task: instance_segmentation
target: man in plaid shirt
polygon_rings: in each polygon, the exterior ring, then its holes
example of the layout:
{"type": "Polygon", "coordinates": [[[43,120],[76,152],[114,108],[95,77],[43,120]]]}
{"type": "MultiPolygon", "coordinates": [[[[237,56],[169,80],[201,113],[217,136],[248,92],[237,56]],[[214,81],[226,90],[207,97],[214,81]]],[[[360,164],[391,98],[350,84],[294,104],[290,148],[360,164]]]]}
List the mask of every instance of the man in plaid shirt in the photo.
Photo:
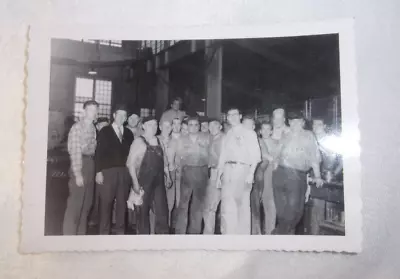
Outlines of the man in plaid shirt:
{"type": "Polygon", "coordinates": [[[85,235],[86,233],[88,215],[92,206],[94,191],[94,179],[95,175],[94,158],[96,147],[96,130],[93,122],[97,119],[98,102],[91,100],[84,103],[83,107],[84,111],[83,118],[72,126],[68,136],[68,152],[70,156],[71,164],[69,178],[69,196],[67,202],[67,206],[64,217],[63,230],[63,235],[85,235]]]}

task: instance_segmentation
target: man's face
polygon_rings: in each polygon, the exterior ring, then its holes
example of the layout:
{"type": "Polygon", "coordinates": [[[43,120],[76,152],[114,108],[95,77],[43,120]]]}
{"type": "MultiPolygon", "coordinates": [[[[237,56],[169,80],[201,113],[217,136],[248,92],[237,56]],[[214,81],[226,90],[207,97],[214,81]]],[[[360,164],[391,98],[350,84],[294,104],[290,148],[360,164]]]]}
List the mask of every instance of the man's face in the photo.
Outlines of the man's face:
{"type": "Polygon", "coordinates": [[[321,134],[325,132],[325,129],[326,127],[323,121],[321,120],[313,120],[313,124],[312,127],[314,134],[321,134]]]}
{"type": "Polygon", "coordinates": [[[263,124],[261,127],[261,131],[260,131],[262,138],[269,138],[271,136],[272,132],[272,126],[269,124],[263,124]]]}
{"type": "Polygon", "coordinates": [[[212,121],[209,125],[209,131],[212,136],[214,136],[218,134],[219,133],[220,133],[222,127],[220,123],[217,121],[212,121]]]}
{"type": "Polygon", "coordinates": [[[96,129],[99,131],[103,128],[109,124],[106,122],[101,122],[96,124],[96,129]]]}
{"type": "Polygon", "coordinates": [[[188,125],[188,130],[189,134],[195,134],[199,132],[199,121],[197,120],[189,120],[188,125]]]}
{"type": "Polygon", "coordinates": [[[250,130],[254,130],[255,129],[255,125],[254,120],[250,119],[246,119],[248,118],[244,119],[242,124],[245,125],[243,126],[250,130]]]}
{"type": "Polygon", "coordinates": [[[272,120],[274,128],[275,127],[280,127],[284,126],[285,122],[285,113],[283,109],[278,109],[274,111],[273,114],[272,120]]]}
{"type": "Polygon", "coordinates": [[[178,100],[174,100],[172,104],[171,103],[171,108],[174,110],[178,111],[180,108],[180,101],[178,100]]]}
{"type": "Polygon", "coordinates": [[[181,128],[181,134],[183,135],[187,135],[189,133],[188,130],[188,125],[186,123],[182,123],[181,128]]]}
{"type": "Polygon", "coordinates": [[[305,124],[303,119],[292,119],[290,120],[289,121],[290,129],[293,131],[297,131],[303,129],[304,125],[305,124]]]}
{"type": "Polygon", "coordinates": [[[92,121],[93,121],[98,118],[97,117],[98,107],[95,105],[87,105],[84,111],[84,117],[92,121]]]}
{"type": "Polygon", "coordinates": [[[201,132],[208,133],[209,131],[209,123],[207,122],[202,122],[201,125],[201,132]]]}
{"type": "Polygon", "coordinates": [[[152,120],[148,121],[143,124],[143,128],[146,134],[153,136],[157,133],[157,131],[158,125],[157,120],[152,120]]]}
{"type": "Polygon", "coordinates": [[[241,119],[242,117],[238,110],[234,109],[229,111],[228,111],[227,115],[227,119],[229,124],[234,126],[240,124],[241,119]]]}
{"type": "Polygon", "coordinates": [[[170,134],[172,130],[172,126],[170,122],[168,121],[164,121],[162,124],[161,122],[160,129],[163,135],[168,135],[170,134]]]}
{"type": "Polygon", "coordinates": [[[173,119],[172,126],[172,131],[175,133],[179,133],[181,130],[181,123],[180,119],[173,119]]]}
{"type": "Polygon", "coordinates": [[[117,126],[122,126],[127,119],[127,112],[123,110],[117,110],[114,114],[114,116],[113,114],[115,124],[119,125],[117,126]]]}
{"type": "Polygon", "coordinates": [[[140,117],[137,115],[136,114],[132,114],[128,119],[128,126],[132,128],[136,127],[138,124],[140,120],[140,117]]]}

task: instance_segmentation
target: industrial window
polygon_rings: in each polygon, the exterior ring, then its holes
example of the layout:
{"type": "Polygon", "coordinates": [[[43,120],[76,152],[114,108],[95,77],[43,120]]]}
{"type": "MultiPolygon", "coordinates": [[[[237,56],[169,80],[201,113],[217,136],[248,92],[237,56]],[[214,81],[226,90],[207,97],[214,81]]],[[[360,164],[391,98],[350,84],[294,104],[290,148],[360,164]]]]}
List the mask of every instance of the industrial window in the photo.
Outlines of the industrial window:
{"type": "Polygon", "coordinates": [[[172,40],[168,41],[161,40],[151,41],[153,40],[148,40],[146,41],[141,41],[141,49],[147,48],[151,48],[154,54],[156,54],[165,49],[174,45],[178,42],[180,41],[176,40],[172,40]]]}
{"type": "Polygon", "coordinates": [[[122,41],[120,40],[82,40],[83,42],[92,43],[99,43],[100,45],[104,45],[118,47],[122,47],[122,41]]]}
{"type": "Polygon", "coordinates": [[[112,82],[108,80],[103,80],[90,78],[86,78],[76,77],[75,98],[74,117],[76,121],[82,116],[83,110],[83,106],[84,102],[92,99],[96,100],[99,104],[98,117],[110,117],[111,113],[112,89],[112,82]]]}

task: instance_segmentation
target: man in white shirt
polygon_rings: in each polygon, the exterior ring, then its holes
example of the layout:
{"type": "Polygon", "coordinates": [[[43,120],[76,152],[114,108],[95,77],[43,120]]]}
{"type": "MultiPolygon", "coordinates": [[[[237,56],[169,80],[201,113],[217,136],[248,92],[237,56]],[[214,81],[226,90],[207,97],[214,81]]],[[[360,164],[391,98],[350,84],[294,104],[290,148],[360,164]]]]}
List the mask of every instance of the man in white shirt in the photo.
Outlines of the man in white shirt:
{"type": "Polygon", "coordinates": [[[221,152],[218,165],[218,172],[217,179],[219,187],[222,183],[221,196],[221,230],[222,234],[246,234],[250,235],[251,230],[250,194],[254,178],[254,173],[257,166],[261,159],[261,153],[256,133],[246,128],[240,123],[242,116],[237,108],[230,108],[227,113],[227,119],[231,127],[224,138],[222,144],[221,152]]]}
{"type": "Polygon", "coordinates": [[[160,123],[164,123],[166,121],[172,123],[173,119],[178,118],[182,121],[186,114],[185,111],[180,110],[180,108],[182,104],[182,99],[178,97],[172,101],[171,108],[163,113],[160,120],[160,123]]]}

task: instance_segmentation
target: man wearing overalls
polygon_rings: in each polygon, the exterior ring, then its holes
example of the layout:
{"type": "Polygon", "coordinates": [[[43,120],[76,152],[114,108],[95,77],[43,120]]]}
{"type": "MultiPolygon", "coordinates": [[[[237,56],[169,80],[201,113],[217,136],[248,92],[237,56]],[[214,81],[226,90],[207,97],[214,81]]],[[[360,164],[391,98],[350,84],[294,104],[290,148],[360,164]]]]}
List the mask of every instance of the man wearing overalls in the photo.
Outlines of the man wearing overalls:
{"type": "MultiPolygon", "coordinates": [[[[150,208],[153,204],[156,217],[155,226],[155,234],[169,234],[168,217],[168,209],[165,184],[163,179],[167,179],[167,183],[170,183],[170,179],[168,167],[168,161],[160,141],[156,136],[157,128],[157,121],[154,117],[150,116],[143,119],[143,124],[144,134],[132,143],[127,162],[127,166],[131,175],[133,183],[132,191],[139,196],[140,190],[144,191],[142,205],[136,208],[138,211],[138,234],[150,234],[150,219],[149,221],[150,208]]],[[[129,198],[131,200],[132,193],[129,198]]]]}

